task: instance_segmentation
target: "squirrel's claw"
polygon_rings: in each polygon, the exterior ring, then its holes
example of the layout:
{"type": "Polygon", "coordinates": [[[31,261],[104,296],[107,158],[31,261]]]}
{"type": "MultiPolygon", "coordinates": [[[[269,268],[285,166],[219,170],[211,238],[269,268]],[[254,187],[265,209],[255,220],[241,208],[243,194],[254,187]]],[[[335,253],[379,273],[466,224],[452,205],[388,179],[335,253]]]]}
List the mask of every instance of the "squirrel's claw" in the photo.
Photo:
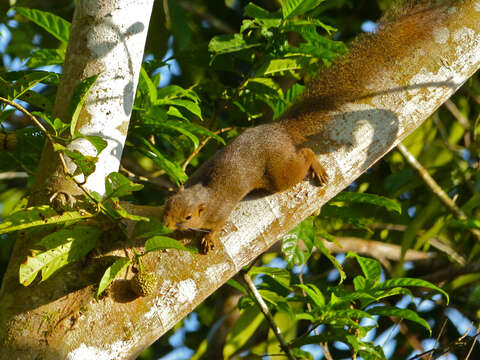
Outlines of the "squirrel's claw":
{"type": "Polygon", "coordinates": [[[214,242],[212,237],[212,233],[210,233],[206,235],[201,239],[201,249],[200,249],[202,254],[207,254],[209,251],[214,249],[214,242]]]}

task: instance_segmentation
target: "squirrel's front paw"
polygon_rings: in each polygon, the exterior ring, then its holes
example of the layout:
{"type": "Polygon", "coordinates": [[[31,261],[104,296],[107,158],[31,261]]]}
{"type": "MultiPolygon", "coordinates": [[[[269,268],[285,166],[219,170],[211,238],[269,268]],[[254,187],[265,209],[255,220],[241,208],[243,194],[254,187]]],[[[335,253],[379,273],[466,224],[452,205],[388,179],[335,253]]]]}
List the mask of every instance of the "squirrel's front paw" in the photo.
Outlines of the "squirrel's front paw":
{"type": "Polygon", "coordinates": [[[214,235],[213,232],[211,232],[203,237],[201,240],[201,249],[200,249],[202,254],[207,254],[209,251],[214,249],[214,238],[213,240],[214,235]]]}

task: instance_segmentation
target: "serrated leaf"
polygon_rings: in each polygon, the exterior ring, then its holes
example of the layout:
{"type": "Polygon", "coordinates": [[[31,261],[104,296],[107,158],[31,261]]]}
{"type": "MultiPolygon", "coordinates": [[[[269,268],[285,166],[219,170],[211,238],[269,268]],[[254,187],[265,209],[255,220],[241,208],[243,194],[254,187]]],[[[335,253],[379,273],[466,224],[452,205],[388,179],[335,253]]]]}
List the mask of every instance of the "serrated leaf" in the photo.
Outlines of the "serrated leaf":
{"type": "Polygon", "coordinates": [[[153,251],[158,251],[168,249],[175,249],[187,251],[192,252],[198,252],[194,248],[190,248],[183,245],[182,243],[175,239],[164,236],[154,236],[145,241],[145,253],[153,251]]]}
{"type": "Polygon", "coordinates": [[[72,97],[71,104],[71,112],[72,116],[70,124],[70,133],[73,138],[77,129],[76,128],[77,123],[80,112],[91,89],[95,83],[99,75],[97,74],[84,79],[77,85],[77,86],[72,97]]]}
{"type": "Polygon", "coordinates": [[[37,244],[47,250],[40,252],[35,252],[32,256],[28,256],[26,262],[20,265],[19,274],[19,282],[27,287],[35,278],[38,272],[42,271],[42,282],[47,279],[60,268],[70,263],[77,261],[95,247],[97,241],[101,233],[101,229],[81,225],[73,228],[60,230],[50,234],[41,239],[37,244]]]}
{"type": "Polygon", "coordinates": [[[60,17],[51,13],[38,10],[34,9],[30,9],[22,7],[16,7],[15,9],[17,13],[24,16],[30,20],[44,29],[62,42],[67,43],[69,39],[71,24],[67,21],[60,17]]]}
{"type": "Polygon", "coordinates": [[[16,212],[5,218],[3,222],[0,225],[0,234],[2,234],[14,231],[26,229],[32,227],[53,224],[63,223],[93,217],[94,215],[86,211],[76,212],[77,211],[65,212],[59,214],[48,205],[42,205],[44,206],[32,207],[16,212]]]}
{"type": "Polygon", "coordinates": [[[105,182],[106,198],[117,197],[117,198],[133,194],[132,192],[141,190],[144,186],[142,184],[138,184],[131,181],[122,174],[117,172],[112,172],[105,178],[105,182]]]}
{"type": "Polygon", "coordinates": [[[339,194],[334,198],[330,201],[333,202],[340,201],[358,203],[366,203],[386,208],[387,210],[396,212],[401,215],[401,206],[394,200],[381,196],[373,194],[359,193],[344,191],[339,194]]]}
{"type": "Polygon", "coordinates": [[[27,62],[27,67],[34,68],[43,66],[56,65],[61,65],[64,63],[66,51],[65,49],[39,49],[32,52],[27,62]]]}
{"type": "Polygon", "coordinates": [[[299,15],[301,15],[313,9],[323,2],[325,0],[286,0],[282,8],[283,18],[285,19],[293,17],[299,15]]]}
{"type": "Polygon", "coordinates": [[[394,316],[409,320],[415,322],[429,330],[431,334],[431,329],[428,323],[415,312],[409,309],[402,309],[394,307],[382,306],[378,306],[367,309],[367,312],[372,315],[394,316]]]}
{"type": "Polygon", "coordinates": [[[127,266],[131,264],[131,259],[124,257],[126,258],[120,258],[115,261],[112,265],[108,267],[104,273],[100,282],[97,290],[95,293],[95,298],[97,299],[116,277],[120,275],[126,268],[127,266]]]}

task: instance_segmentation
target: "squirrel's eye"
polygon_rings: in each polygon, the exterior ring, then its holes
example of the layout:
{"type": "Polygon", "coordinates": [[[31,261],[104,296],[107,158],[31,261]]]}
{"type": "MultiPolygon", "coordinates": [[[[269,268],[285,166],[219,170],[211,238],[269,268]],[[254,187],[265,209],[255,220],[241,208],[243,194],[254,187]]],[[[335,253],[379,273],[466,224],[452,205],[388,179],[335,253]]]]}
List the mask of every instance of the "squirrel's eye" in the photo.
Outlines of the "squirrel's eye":
{"type": "Polygon", "coordinates": [[[190,220],[192,217],[192,215],[189,215],[185,217],[185,220],[190,220]]]}

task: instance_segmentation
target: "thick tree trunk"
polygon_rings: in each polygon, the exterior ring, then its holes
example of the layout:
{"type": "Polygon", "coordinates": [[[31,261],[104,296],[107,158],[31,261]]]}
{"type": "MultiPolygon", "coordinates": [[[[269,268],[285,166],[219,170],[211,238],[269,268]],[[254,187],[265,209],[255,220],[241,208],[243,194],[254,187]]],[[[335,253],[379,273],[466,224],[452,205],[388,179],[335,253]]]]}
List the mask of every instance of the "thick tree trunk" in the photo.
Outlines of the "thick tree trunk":
{"type": "MultiPolygon", "coordinates": [[[[85,135],[99,136],[106,140],[108,145],[99,155],[96,170],[87,180],[85,187],[100,194],[105,193],[104,178],[113,171],[118,171],[135,95],[153,0],[79,0],[76,7],[61,81],[59,85],[54,111],[54,116],[69,121],[70,104],[75,87],[85,78],[98,74],[98,79],[89,94],[78,119],[76,130],[85,135]]],[[[81,331],[75,334],[75,341],[67,339],[66,334],[78,325],[77,320],[92,300],[92,283],[98,282],[98,269],[80,264],[70,266],[51,279],[40,284],[36,282],[28,287],[20,286],[18,274],[20,264],[24,262],[30,247],[41,238],[39,232],[19,235],[0,291],[0,359],[62,359],[83,343],[89,343],[92,336],[90,326],[80,327],[81,331]]],[[[30,200],[31,205],[47,204],[52,194],[57,194],[56,200],[65,201],[83,195],[74,182],[64,176],[64,170],[50,144],[46,143],[30,200]]],[[[97,156],[96,151],[88,141],[80,139],[69,145],[70,150],[76,149],[85,155],[97,156]]],[[[67,162],[69,172],[74,174],[75,164],[67,162]]],[[[109,312],[97,315],[105,319],[109,317],[109,312]]],[[[120,340],[123,336],[123,332],[116,335],[120,340]]]]}
{"type": "MultiPolygon", "coordinates": [[[[315,147],[322,150],[319,159],[325,166],[331,180],[327,186],[319,188],[306,181],[285,192],[241,202],[229,219],[231,223],[216,249],[207,255],[194,255],[173,250],[162,253],[151,253],[144,257],[144,266],[157,273],[159,280],[157,294],[148,297],[130,298],[124,292],[124,280],[116,280],[109,294],[98,302],[92,299],[93,276],[89,283],[79,272],[81,268],[65,271],[42,284],[34,284],[27,288],[21,288],[15,275],[25,250],[17,249],[9,269],[9,277],[2,290],[0,310],[2,322],[0,335],[6,350],[0,353],[0,358],[10,359],[9,350],[21,358],[35,358],[39,354],[44,358],[95,359],[121,359],[132,358],[172,327],[229,278],[282,237],[292,228],[343,189],[423,122],[437,108],[480,67],[480,1],[455,1],[448,11],[438,12],[439,25],[420,42],[416,52],[395,59],[390,68],[380,67],[366,85],[376,95],[347,103],[338,110],[315,147]]],[[[139,213],[154,215],[160,212],[155,208],[136,208],[139,213]]],[[[21,246],[29,245],[19,239],[21,246]]]]}

